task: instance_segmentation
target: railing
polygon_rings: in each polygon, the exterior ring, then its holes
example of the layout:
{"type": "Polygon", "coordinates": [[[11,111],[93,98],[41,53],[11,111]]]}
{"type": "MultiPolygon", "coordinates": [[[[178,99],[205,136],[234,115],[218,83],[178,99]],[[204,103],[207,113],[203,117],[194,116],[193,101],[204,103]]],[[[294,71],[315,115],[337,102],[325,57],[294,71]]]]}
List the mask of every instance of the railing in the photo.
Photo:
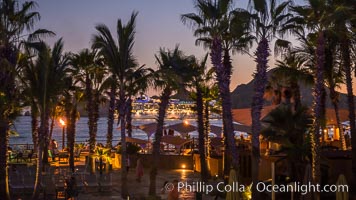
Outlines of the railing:
{"type": "MultiPolygon", "coordinates": [[[[34,145],[31,143],[11,143],[13,144],[9,144],[9,147],[13,150],[32,150],[34,149],[34,145]]],[[[79,140],[74,142],[77,144],[84,143],[88,143],[88,141],[86,140],[79,140]]],[[[105,147],[106,141],[107,140],[96,140],[96,143],[102,143],[105,147]]],[[[112,140],[113,145],[115,145],[121,140],[112,140]]],[[[58,141],[58,142],[62,142],[60,141],[62,140],[58,141]]]]}

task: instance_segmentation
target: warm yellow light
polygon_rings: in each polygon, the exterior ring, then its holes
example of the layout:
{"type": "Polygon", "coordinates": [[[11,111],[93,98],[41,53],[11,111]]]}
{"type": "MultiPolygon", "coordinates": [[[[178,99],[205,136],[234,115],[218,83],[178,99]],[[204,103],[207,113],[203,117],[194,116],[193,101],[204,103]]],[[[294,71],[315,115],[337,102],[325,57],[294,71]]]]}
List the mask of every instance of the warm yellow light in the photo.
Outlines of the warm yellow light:
{"type": "Polygon", "coordinates": [[[64,120],[61,118],[60,117],[59,121],[62,126],[65,126],[66,125],[64,120]]]}
{"type": "Polygon", "coordinates": [[[186,165],[184,164],[182,164],[182,168],[185,169],[186,167],[186,165]]]}
{"type": "Polygon", "coordinates": [[[327,131],[327,129],[324,129],[325,134],[327,131]]]}
{"type": "Polygon", "coordinates": [[[188,120],[184,120],[184,122],[182,122],[186,125],[187,125],[189,124],[188,120]]]}

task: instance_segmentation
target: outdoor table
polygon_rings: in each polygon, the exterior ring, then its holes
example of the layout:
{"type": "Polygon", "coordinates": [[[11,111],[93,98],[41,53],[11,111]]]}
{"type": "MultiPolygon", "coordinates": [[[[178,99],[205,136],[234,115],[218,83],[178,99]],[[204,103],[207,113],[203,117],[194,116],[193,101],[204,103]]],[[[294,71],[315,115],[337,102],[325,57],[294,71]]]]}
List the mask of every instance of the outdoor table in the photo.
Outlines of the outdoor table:
{"type": "Polygon", "coordinates": [[[65,161],[67,161],[69,157],[69,153],[66,151],[62,151],[58,152],[59,163],[61,160],[61,159],[65,159],[65,161]]]}

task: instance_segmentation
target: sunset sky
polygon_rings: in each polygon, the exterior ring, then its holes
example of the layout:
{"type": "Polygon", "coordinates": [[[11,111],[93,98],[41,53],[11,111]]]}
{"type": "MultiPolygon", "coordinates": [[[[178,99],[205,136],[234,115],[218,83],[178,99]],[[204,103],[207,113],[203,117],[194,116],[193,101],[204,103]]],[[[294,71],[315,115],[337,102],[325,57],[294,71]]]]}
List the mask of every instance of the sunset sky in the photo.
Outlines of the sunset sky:
{"type": "MultiPolygon", "coordinates": [[[[201,58],[208,52],[200,46],[195,46],[195,39],[190,28],[183,24],[180,19],[180,14],[195,12],[193,0],[107,0],[103,1],[95,0],[37,0],[38,6],[37,10],[41,15],[41,19],[36,28],[45,28],[54,32],[58,35],[46,40],[51,44],[62,36],[66,52],[67,51],[77,52],[84,48],[89,48],[91,44],[91,38],[96,32],[95,25],[102,23],[106,24],[115,35],[117,19],[121,18],[125,24],[134,10],[139,12],[137,19],[136,30],[136,37],[134,49],[134,54],[141,65],[144,64],[155,69],[156,65],[154,55],[161,47],[173,49],[177,43],[183,51],[188,55],[193,54],[199,58],[201,58]]],[[[232,56],[233,62],[233,73],[231,85],[232,90],[239,84],[249,82],[252,78],[255,67],[254,59],[246,55],[237,54],[232,56]]],[[[248,0],[235,1],[235,5],[246,9],[248,0]]],[[[273,54],[270,58],[270,66],[273,67],[274,59],[273,54]]],[[[249,52],[253,54],[255,46],[249,52]]],[[[271,46],[272,51],[274,46],[271,46]]]]}

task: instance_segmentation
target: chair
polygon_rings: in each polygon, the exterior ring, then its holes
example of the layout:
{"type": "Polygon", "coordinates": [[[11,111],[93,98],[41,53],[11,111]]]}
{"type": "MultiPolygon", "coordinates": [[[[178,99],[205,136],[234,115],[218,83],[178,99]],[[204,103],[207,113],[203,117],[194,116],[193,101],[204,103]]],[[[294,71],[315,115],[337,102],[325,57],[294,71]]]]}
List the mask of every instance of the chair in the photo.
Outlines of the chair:
{"type": "Polygon", "coordinates": [[[100,191],[107,191],[105,190],[111,191],[112,187],[112,178],[111,173],[108,174],[100,175],[99,180],[99,187],[100,191]]]}
{"type": "Polygon", "coordinates": [[[88,192],[89,189],[95,189],[99,187],[99,186],[96,175],[94,174],[86,174],[88,175],[84,175],[84,182],[85,188],[88,192]]]}

